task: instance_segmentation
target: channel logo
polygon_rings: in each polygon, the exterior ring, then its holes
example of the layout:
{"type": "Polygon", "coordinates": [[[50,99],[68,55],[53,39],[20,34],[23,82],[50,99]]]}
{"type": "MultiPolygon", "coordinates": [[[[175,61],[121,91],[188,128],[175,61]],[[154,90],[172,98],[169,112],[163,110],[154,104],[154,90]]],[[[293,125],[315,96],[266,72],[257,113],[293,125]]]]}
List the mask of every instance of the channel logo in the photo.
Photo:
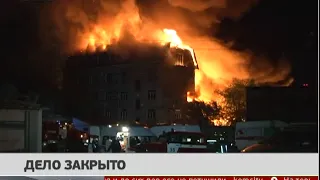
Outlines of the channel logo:
{"type": "Polygon", "coordinates": [[[271,177],[271,179],[269,180],[278,180],[278,178],[276,177],[271,177]]]}

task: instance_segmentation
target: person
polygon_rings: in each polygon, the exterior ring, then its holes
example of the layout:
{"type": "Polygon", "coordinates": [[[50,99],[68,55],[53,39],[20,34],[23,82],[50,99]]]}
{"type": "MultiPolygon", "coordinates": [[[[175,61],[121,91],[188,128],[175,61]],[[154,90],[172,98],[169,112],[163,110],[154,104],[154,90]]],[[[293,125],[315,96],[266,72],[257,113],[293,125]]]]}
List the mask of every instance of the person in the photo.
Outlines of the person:
{"type": "Polygon", "coordinates": [[[92,142],[92,148],[94,153],[100,152],[99,151],[99,147],[97,138],[96,140],[95,138],[92,142]]]}
{"type": "Polygon", "coordinates": [[[108,152],[110,152],[108,150],[110,147],[112,142],[112,138],[111,137],[107,137],[107,139],[105,141],[105,151],[108,152]]]}
{"type": "Polygon", "coordinates": [[[111,150],[112,153],[120,153],[121,151],[121,147],[120,143],[118,139],[112,138],[112,140],[111,144],[108,149],[107,152],[109,152],[111,150]]]}

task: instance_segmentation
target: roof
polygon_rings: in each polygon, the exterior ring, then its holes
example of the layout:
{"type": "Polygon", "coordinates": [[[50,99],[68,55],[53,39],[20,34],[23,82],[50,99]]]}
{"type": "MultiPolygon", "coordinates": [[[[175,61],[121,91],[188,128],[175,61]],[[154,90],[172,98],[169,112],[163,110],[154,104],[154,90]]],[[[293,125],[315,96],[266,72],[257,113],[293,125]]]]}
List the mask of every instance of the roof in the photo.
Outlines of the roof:
{"type": "Polygon", "coordinates": [[[11,109],[28,110],[37,110],[41,109],[41,105],[39,104],[32,103],[16,100],[12,101],[8,101],[0,102],[0,109],[11,109]]]}
{"type": "Polygon", "coordinates": [[[173,132],[169,132],[166,134],[186,134],[199,135],[205,135],[201,132],[194,132],[180,131],[175,131],[173,132]]]}

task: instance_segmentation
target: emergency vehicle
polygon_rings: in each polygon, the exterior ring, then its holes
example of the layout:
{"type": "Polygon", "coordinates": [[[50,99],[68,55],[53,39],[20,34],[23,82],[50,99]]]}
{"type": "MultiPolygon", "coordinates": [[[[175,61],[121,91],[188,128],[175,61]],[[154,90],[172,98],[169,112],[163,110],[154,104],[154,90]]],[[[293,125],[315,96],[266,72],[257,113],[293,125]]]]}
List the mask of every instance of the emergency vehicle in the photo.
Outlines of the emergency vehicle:
{"type": "Polygon", "coordinates": [[[206,144],[205,135],[201,133],[191,132],[172,131],[172,132],[165,133],[164,135],[160,136],[157,142],[152,142],[144,144],[139,145],[141,146],[136,147],[136,152],[144,152],[151,153],[149,152],[168,153],[193,153],[208,152],[207,146],[206,144]]]}
{"type": "Polygon", "coordinates": [[[92,132],[91,134],[99,135],[99,141],[106,150],[110,147],[110,139],[114,138],[118,140],[122,148],[123,152],[130,153],[157,152],[168,152],[172,153],[189,152],[207,152],[207,148],[205,135],[200,132],[199,126],[181,125],[173,125],[155,126],[150,128],[143,126],[114,126],[108,125],[110,126],[103,126],[99,128],[95,127],[90,128],[92,132]]]}
{"type": "Polygon", "coordinates": [[[180,153],[189,153],[193,152],[195,153],[204,152],[208,152],[206,137],[200,130],[200,127],[195,125],[178,125],[175,124],[171,125],[155,126],[150,128],[151,132],[160,136],[156,142],[152,142],[141,144],[135,147],[134,151],[139,152],[145,152],[180,153]],[[162,132],[162,134],[159,133],[162,132]]]}
{"type": "Polygon", "coordinates": [[[119,141],[122,148],[122,151],[127,152],[132,152],[131,148],[136,146],[138,144],[143,143],[147,143],[153,141],[154,141],[158,138],[150,131],[151,130],[147,127],[137,125],[129,126],[120,126],[118,123],[117,125],[99,126],[94,126],[90,127],[90,133],[89,150],[91,153],[91,148],[92,142],[97,142],[99,145],[101,150],[99,151],[107,151],[111,143],[112,139],[115,139],[119,141]]]}
{"type": "Polygon", "coordinates": [[[88,142],[89,135],[86,132],[78,130],[79,129],[74,128],[72,123],[65,121],[58,121],[48,120],[43,122],[43,151],[48,152],[56,152],[60,151],[67,152],[84,152],[84,149],[86,149],[86,142],[88,142]]]}

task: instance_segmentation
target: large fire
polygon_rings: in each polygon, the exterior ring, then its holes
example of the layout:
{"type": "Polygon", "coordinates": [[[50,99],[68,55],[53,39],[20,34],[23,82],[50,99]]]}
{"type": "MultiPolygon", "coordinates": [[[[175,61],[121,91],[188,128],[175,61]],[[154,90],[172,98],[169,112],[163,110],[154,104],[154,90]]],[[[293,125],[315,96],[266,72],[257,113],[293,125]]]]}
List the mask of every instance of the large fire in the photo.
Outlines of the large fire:
{"type": "MultiPolygon", "coordinates": [[[[129,39],[133,39],[138,42],[158,44],[162,45],[169,42],[171,46],[189,50],[194,60],[194,65],[200,68],[196,70],[195,75],[196,95],[191,96],[188,92],[188,101],[198,100],[206,102],[214,101],[221,102],[221,97],[215,93],[217,89],[222,90],[235,78],[242,79],[252,78],[260,82],[277,82],[285,79],[290,71],[288,64],[285,64],[276,68],[259,59],[263,65],[260,69],[250,70],[247,66],[254,57],[249,52],[241,53],[232,50],[222,43],[212,37],[197,34],[192,31],[198,27],[190,27],[182,20],[175,16],[170,16],[166,18],[163,16],[168,16],[164,10],[155,13],[158,17],[156,20],[143,16],[140,11],[138,6],[134,0],[123,0],[120,6],[110,3],[105,4],[101,2],[111,2],[111,0],[100,1],[100,6],[105,7],[105,11],[100,12],[94,21],[90,21],[89,17],[81,7],[81,4],[77,6],[73,4],[67,7],[65,12],[58,14],[66,14],[66,20],[76,24],[81,24],[82,28],[74,32],[71,39],[71,49],[75,51],[92,51],[105,50],[111,44],[129,39]],[[195,53],[197,57],[197,62],[195,59],[195,53]]],[[[225,125],[225,120],[215,120],[215,124],[225,125]]],[[[211,18],[201,18],[201,22],[207,22],[211,18]]],[[[62,6],[66,6],[63,2],[62,6]]],[[[169,1],[174,3],[174,0],[169,1]]]]}

